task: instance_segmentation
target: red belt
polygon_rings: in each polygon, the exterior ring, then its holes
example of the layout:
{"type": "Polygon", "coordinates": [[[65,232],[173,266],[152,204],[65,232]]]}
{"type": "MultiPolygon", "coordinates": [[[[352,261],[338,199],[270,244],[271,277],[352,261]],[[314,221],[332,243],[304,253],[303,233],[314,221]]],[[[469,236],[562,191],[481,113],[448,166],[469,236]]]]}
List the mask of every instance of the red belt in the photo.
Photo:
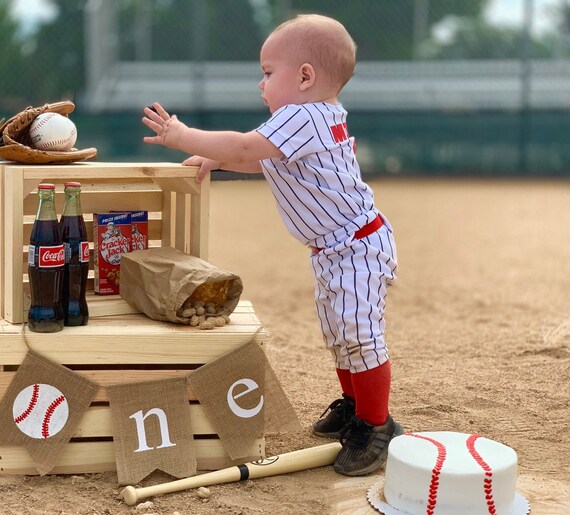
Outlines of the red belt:
{"type": "MultiPolygon", "coordinates": [[[[355,232],[354,237],[356,239],[361,239],[366,237],[375,232],[383,226],[383,222],[382,218],[378,215],[373,221],[367,224],[355,232]]],[[[313,253],[318,253],[325,249],[324,248],[309,246],[313,253]]]]}

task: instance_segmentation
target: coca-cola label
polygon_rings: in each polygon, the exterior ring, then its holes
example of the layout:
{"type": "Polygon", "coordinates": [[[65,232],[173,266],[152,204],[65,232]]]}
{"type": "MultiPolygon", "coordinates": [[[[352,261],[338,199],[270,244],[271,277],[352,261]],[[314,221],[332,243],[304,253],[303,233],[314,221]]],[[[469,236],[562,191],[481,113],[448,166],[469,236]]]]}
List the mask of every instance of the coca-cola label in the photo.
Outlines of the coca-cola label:
{"type": "Polygon", "coordinates": [[[89,245],[88,241],[83,241],[81,242],[80,243],[80,262],[82,263],[89,262],[89,245]]]}
{"type": "Polygon", "coordinates": [[[54,246],[38,246],[38,266],[41,268],[51,268],[60,267],[65,264],[65,255],[64,244],[54,246]]]}

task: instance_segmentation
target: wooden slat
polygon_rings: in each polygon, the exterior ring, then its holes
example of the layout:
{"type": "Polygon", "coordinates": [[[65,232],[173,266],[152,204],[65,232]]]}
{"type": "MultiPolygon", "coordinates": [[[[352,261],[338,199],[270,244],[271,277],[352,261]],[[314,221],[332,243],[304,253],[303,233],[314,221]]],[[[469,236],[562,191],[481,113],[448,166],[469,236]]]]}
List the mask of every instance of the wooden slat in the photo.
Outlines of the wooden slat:
{"type": "MultiPolygon", "coordinates": [[[[168,369],[154,369],[150,370],[146,369],[127,369],[107,370],[103,369],[99,370],[78,370],[77,373],[85,377],[98,384],[99,388],[93,399],[93,403],[104,402],[109,402],[109,398],[107,392],[107,386],[112,385],[171,378],[178,377],[185,377],[192,371],[189,369],[182,369],[178,370],[168,369]]],[[[0,400],[3,397],[16,372],[12,371],[0,371],[0,400]]],[[[197,398],[189,384],[187,386],[187,396],[190,401],[197,401],[197,398]]]]}
{"type": "MultiPolygon", "coordinates": [[[[149,212],[149,222],[148,227],[149,235],[149,242],[154,242],[154,246],[159,246],[159,242],[162,237],[162,226],[161,213],[157,213],[149,212]]],[[[90,241],[92,244],[93,224],[92,220],[86,220],[87,233],[90,241]]],[[[153,246],[152,243],[149,243],[150,246],[153,246]]],[[[147,210],[146,206],[143,210],[147,210]]],[[[30,234],[31,232],[31,226],[30,228],[30,234]]],[[[26,233],[26,229],[24,235],[24,237],[26,233]]]]}
{"type": "MultiPolygon", "coordinates": [[[[113,442],[71,442],[66,447],[54,468],[50,472],[50,474],[71,474],[94,473],[116,471],[116,467],[113,442]]],[[[228,457],[220,440],[216,439],[195,439],[194,443],[198,470],[202,471],[211,470],[218,470],[235,464],[228,457]]],[[[21,447],[0,446],[0,475],[9,474],[39,475],[32,460],[26,450],[21,447]]],[[[255,441],[248,455],[239,461],[246,462],[261,459],[265,456],[265,443],[263,438],[255,441]]]]}
{"type": "MultiPolygon", "coordinates": [[[[91,317],[98,317],[116,315],[125,315],[139,312],[118,295],[105,296],[97,295],[91,293],[86,296],[91,317]]],[[[240,324],[248,323],[248,319],[238,317],[244,314],[255,315],[253,307],[249,301],[240,301],[231,317],[232,323],[240,324]]]]}
{"type": "Polygon", "coordinates": [[[4,223],[4,248],[3,265],[5,269],[3,296],[4,294],[4,318],[20,324],[23,320],[23,296],[22,281],[23,269],[20,250],[23,246],[23,225],[21,221],[23,217],[23,209],[21,193],[23,186],[23,177],[18,167],[4,166],[2,172],[4,176],[4,190],[2,194],[4,198],[5,212],[4,223]],[[6,194],[14,191],[12,195],[6,194]]]}
{"type": "Polygon", "coordinates": [[[77,364],[100,365],[119,364],[204,364],[214,359],[253,338],[263,338],[262,327],[256,315],[250,307],[244,305],[244,309],[232,313],[230,324],[207,331],[187,326],[156,321],[151,319],[145,315],[139,314],[90,318],[89,323],[81,327],[65,327],[63,331],[54,333],[34,333],[26,329],[26,325],[12,324],[0,319],[0,334],[2,341],[2,350],[0,356],[1,364],[14,365],[21,363],[27,351],[27,344],[39,352],[60,363],[72,365],[77,364]]]}
{"type": "Polygon", "coordinates": [[[175,192],[166,191],[162,193],[162,239],[161,246],[174,246],[174,237],[175,221],[173,218],[175,210],[173,210],[173,203],[175,200],[175,192]]]}
{"type": "Polygon", "coordinates": [[[22,172],[26,174],[27,179],[36,179],[43,180],[47,178],[62,180],[110,179],[157,178],[186,178],[195,177],[198,168],[186,166],[175,163],[126,163],[82,162],[57,167],[50,165],[18,165],[22,172]]]}
{"type": "MultiPolygon", "coordinates": [[[[108,406],[91,406],[87,411],[77,426],[72,438],[109,437],[113,436],[112,417],[111,408],[108,406]]],[[[207,419],[202,405],[194,404],[190,406],[190,412],[192,431],[193,435],[216,435],[216,433],[207,419]]]]}
{"type": "Polygon", "coordinates": [[[4,276],[5,272],[5,260],[4,253],[5,249],[4,234],[4,229],[6,217],[4,203],[4,189],[5,191],[4,181],[3,164],[0,163],[0,216],[1,220],[0,225],[0,318],[4,318],[4,288],[5,280],[4,276]]]}
{"type": "Polygon", "coordinates": [[[184,179],[176,178],[178,179],[168,178],[153,178],[153,182],[159,186],[162,191],[169,191],[188,194],[195,195],[201,194],[202,190],[200,185],[198,185],[194,179],[184,179]]]}
{"type": "Polygon", "coordinates": [[[118,315],[124,315],[138,313],[137,309],[129,305],[128,303],[118,296],[102,296],[93,294],[87,295],[88,306],[90,317],[96,317],[118,315]]]}
{"type": "MultiPolygon", "coordinates": [[[[155,331],[142,335],[131,327],[119,332],[112,329],[103,333],[90,331],[86,332],[84,328],[66,328],[68,332],[66,339],[58,338],[58,333],[42,334],[26,332],[26,337],[30,347],[56,361],[65,364],[116,364],[125,363],[148,364],[204,364],[245,343],[255,336],[256,331],[249,327],[240,326],[232,328],[228,326],[224,328],[217,328],[215,336],[208,331],[180,328],[173,332],[155,331]]],[[[4,349],[1,359],[7,364],[19,364],[28,350],[21,334],[14,337],[8,335],[4,336],[4,349]]]]}
{"type": "Polygon", "coordinates": [[[209,244],[209,201],[210,181],[208,176],[202,183],[202,195],[192,197],[190,209],[190,247],[187,252],[193,255],[200,256],[203,260],[208,260],[209,244]]]}
{"type": "MultiPolygon", "coordinates": [[[[82,191],[81,196],[81,202],[82,212],[86,215],[96,212],[102,214],[112,211],[125,210],[145,210],[153,212],[159,212],[161,208],[160,190],[148,190],[143,188],[144,185],[135,184],[129,191],[124,184],[118,184],[114,190],[104,192],[100,191],[90,193],[82,191]]],[[[35,216],[38,206],[38,200],[37,195],[30,195],[23,200],[23,214],[27,217],[35,216]]],[[[56,194],[56,209],[57,213],[61,213],[63,209],[63,204],[64,198],[63,194],[56,194]]]]}
{"type": "MultiPolygon", "coordinates": [[[[90,324],[98,317],[105,317],[119,315],[126,315],[140,313],[118,295],[95,295],[92,290],[87,293],[87,299],[90,315],[90,324]]],[[[250,302],[241,299],[231,316],[235,318],[236,316],[246,314],[255,316],[255,312],[250,302]]],[[[19,331],[20,324],[12,324],[0,318],[0,328],[12,334],[19,331]],[[14,331],[6,329],[11,325],[15,325],[14,331]]],[[[241,323],[249,323],[251,319],[241,319],[241,323]]],[[[90,271],[91,280],[92,278],[92,272],[90,271]]],[[[237,318],[234,322],[238,323],[237,318]]]]}
{"type": "MultiPolygon", "coordinates": [[[[117,295],[97,295],[93,293],[93,272],[90,270],[87,285],[87,301],[89,309],[90,319],[97,317],[102,317],[134,314],[139,312],[137,309],[131,306],[117,295]]],[[[24,277],[24,320],[27,320],[27,312],[30,302],[29,289],[29,285],[27,280],[27,276],[24,277]]],[[[236,308],[234,319],[235,324],[245,323],[249,323],[248,319],[240,319],[235,317],[243,312],[236,308]]],[[[247,313],[253,313],[252,310],[247,313]]]]}
{"type": "Polygon", "coordinates": [[[175,194],[175,203],[176,223],[174,229],[174,243],[172,246],[182,252],[190,253],[190,236],[188,220],[190,216],[189,208],[190,204],[190,195],[185,195],[175,194]]]}

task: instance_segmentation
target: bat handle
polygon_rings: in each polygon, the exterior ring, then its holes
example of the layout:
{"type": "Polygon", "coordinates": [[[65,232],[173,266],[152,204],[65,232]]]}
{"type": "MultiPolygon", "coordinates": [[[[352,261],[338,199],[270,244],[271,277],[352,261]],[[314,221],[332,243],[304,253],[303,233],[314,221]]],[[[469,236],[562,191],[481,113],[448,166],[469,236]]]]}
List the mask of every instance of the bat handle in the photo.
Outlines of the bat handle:
{"type": "Polygon", "coordinates": [[[139,499],[138,492],[137,494],[137,489],[132,486],[127,486],[122,490],[121,494],[126,503],[126,504],[131,506],[135,504],[136,504],[139,499]]]}

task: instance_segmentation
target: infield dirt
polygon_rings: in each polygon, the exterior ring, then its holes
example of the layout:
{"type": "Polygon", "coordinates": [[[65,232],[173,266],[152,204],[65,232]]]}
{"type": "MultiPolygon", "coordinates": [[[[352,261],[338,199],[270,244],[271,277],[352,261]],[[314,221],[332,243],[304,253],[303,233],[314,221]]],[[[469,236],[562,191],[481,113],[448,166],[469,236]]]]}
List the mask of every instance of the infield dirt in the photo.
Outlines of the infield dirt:
{"type": "MultiPolygon", "coordinates": [[[[519,459],[518,491],[530,500],[533,515],[563,515],[570,512],[570,244],[570,181],[416,180],[371,180],[378,206],[394,225],[399,257],[399,279],[388,295],[387,336],[392,362],[391,414],[409,431],[455,431],[481,434],[516,449],[519,459]]],[[[307,250],[290,237],[282,224],[265,181],[213,181],[211,193],[210,262],[242,276],[244,287],[243,299],[250,300],[269,334],[265,351],[304,427],[301,433],[266,435],[267,454],[272,455],[328,442],[310,435],[310,425],[339,394],[332,362],[323,348],[313,302],[313,288],[307,250]]],[[[363,478],[344,478],[328,467],[289,475],[210,487],[211,497],[202,500],[194,490],[153,498],[153,505],[136,511],[142,514],[375,514],[366,499],[367,488],[383,479],[383,471],[363,478]]],[[[20,477],[0,476],[0,514],[134,514],[135,508],[123,504],[114,473],[73,476],[20,477]]],[[[160,472],[142,481],[144,486],[172,479],[160,472]]]]}

